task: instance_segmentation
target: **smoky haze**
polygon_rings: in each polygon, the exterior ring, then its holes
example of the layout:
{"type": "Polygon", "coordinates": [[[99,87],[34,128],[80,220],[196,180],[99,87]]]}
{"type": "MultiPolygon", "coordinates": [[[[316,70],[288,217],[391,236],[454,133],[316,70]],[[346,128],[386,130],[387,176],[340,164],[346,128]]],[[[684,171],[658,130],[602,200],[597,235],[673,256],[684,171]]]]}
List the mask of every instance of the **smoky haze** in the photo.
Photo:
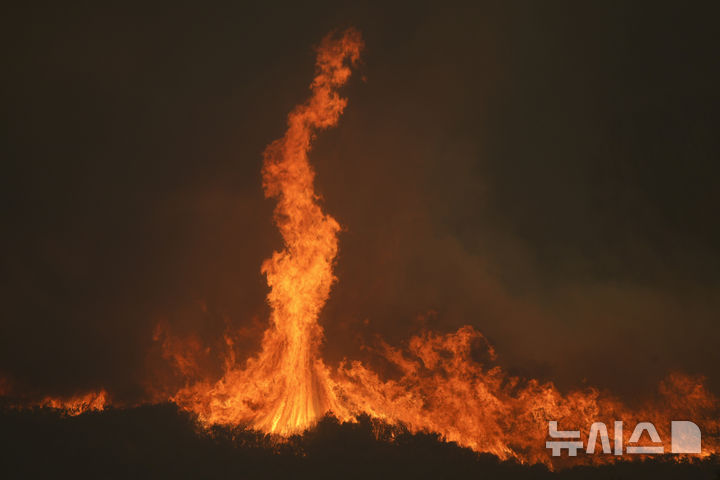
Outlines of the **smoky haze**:
{"type": "Polygon", "coordinates": [[[320,135],[311,154],[324,209],[343,225],[336,271],[338,279],[320,319],[326,333],[325,359],[366,358],[379,338],[397,345],[424,328],[448,332],[470,323],[494,343],[502,364],[516,374],[556,381],[562,389],[595,385],[631,398],[652,395],[658,380],[673,370],[704,374],[719,392],[720,238],[717,179],[720,68],[716,58],[718,34],[710,7],[562,2],[485,2],[471,9],[414,4],[410,6],[319,4],[283,8],[229,4],[216,6],[39,8],[6,10],[1,19],[4,56],[2,214],[0,372],[19,391],[33,395],[62,394],[103,387],[125,401],[139,401],[162,364],[153,335],[159,322],[180,337],[194,336],[213,351],[227,329],[240,332],[238,346],[246,355],[256,350],[268,313],[260,263],[282,244],[272,222],[273,203],[262,196],[260,172],[264,147],[283,133],[287,113],[305,97],[313,72],[313,46],[332,28],[356,25],[367,42],[359,77],[343,90],[350,103],[337,127],[320,135]]]}

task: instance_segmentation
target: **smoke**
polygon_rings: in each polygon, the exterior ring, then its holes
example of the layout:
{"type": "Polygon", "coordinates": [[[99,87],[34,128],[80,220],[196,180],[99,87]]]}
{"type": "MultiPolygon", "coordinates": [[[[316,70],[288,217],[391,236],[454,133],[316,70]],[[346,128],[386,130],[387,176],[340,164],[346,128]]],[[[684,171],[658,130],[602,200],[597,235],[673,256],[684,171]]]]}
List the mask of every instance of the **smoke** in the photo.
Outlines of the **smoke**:
{"type": "Polygon", "coordinates": [[[115,397],[135,401],[145,395],[150,359],[160,356],[152,336],[161,319],[176,336],[195,334],[214,351],[207,370],[221,374],[222,335],[229,327],[247,329],[236,349],[244,356],[256,353],[269,311],[260,264],[283,242],[272,224],[272,201],[263,201],[260,172],[264,145],[283,134],[285,115],[303,95],[312,71],[312,44],[334,25],[350,20],[365,32],[369,54],[362,70],[368,81],[351,83],[346,94],[353,99],[337,129],[318,139],[313,159],[325,208],[341,225],[336,285],[319,321],[326,331],[324,353],[329,362],[362,357],[378,335],[397,346],[423,328],[450,333],[466,323],[476,326],[496,347],[499,362],[529,376],[557,380],[562,389],[586,382],[634,396],[653,394],[657,380],[674,368],[705,374],[718,392],[718,229],[711,208],[717,204],[717,68],[711,48],[714,32],[709,15],[655,8],[564,5],[545,7],[521,6],[482,5],[473,10],[336,6],[321,14],[310,7],[287,17],[259,9],[254,17],[235,7],[211,11],[123,11],[11,12],[2,31],[8,59],[4,156],[9,161],[2,179],[3,212],[0,366],[12,388],[41,397],[105,388],[115,397]],[[685,41],[666,35],[669,28],[685,41]]]}

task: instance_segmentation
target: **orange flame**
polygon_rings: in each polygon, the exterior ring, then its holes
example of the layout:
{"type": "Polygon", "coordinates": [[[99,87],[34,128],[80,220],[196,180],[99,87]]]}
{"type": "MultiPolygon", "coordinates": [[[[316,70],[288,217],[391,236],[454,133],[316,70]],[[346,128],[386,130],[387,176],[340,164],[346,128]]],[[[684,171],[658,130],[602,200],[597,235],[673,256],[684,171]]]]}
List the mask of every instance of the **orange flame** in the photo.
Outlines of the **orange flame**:
{"type": "MultiPolygon", "coordinates": [[[[664,442],[665,452],[670,452],[670,420],[693,420],[701,426],[704,433],[702,457],[720,451],[718,409],[718,399],[705,389],[702,379],[679,374],[670,375],[662,384],[656,401],[639,409],[631,409],[610,395],[591,389],[563,394],[551,383],[541,383],[533,379],[525,381],[508,375],[498,366],[487,366],[473,360],[473,348],[490,348],[490,359],[494,359],[494,353],[480,332],[466,325],[455,333],[442,335],[427,332],[411,339],[408,353],[385,345],[382,355],[401,371],[399,379],[383,380],[374,372],[358,362],[338,368],[338,379],[353,411],[365,412],[390,424],[402,424],[413,432],[426,431],[439,433],[443,439],[483,452],[491,453],[502,459],[514,458],[522,462],[552,464],[545,442],[548,438],[548,421],[555,420],[567,430],[581,430],[586,447],[589,428],[595,422],[604,422],[611,432],[615,420],[621,420],[627,425],[623,431],[624,445],[628,441],[635,426],[640,422],[653,422],[664,442]]],[[[592,462],[614,461],[618,458],[611,455],[596,455],[585,459],[592,462]]]]}
{"type": "Polygon", "coordinates": [[[270,327],[265,333],[260,354],[248,360],[244,368],[238,366],[233,357],[228,360],[223,378],[214,384],[202,382],[182,390],[173,398],[179,405],[196,410],[203,421],[214,423],[249,423],[255,428],[284,435],[304,430],[328,410],[338,411],[343,410],[332,387],[327,368],[319,357],[318,348],[324,335],[316,320],[328,297],[333,280],[332,265],[337,252],[337,234],[341,226],[321,210],[313,187],[314,173],[307,156],[315,132],[336,124],[346,104],[346,100],[338,95],[337,89],[347,81],[351,73],[349,65],[358,60],[362,42],[359,32],[350,29],[337,38],[331,35],[324,39],[318,49],[317,74],[311,85],[312,94],[309,100],[292,111],[288,118],[288,129],[283,137],[269,145],[264,154],[263,183],[266,196],[276,198],[275,221],[283,237],[285,248],[264,262],[261,270],[266,276],[271,289],[267,298],[272,310],[270,327]]]}
{"type": "Polygon", "coordinates": [[[76,416],[88,411],[99,411],[104,410],[109,403],[109,398],[107,392],[103,389],[96,391],[92,391],[84,394],[74,395],[70,397],[53,397],[47,396],[37,403],[37,406],[60,410],[65,414],[72,416],[76,416]]]}
{"type": "MultiPolygon", "coordinates": [[[[548,436],[548,421],[557,420],[563,430],[581,430],[583,443],[587,446],[589,427],[593,422],[604,422],[612,432],[615,419],[626,423],[621,437],[626,444],[636,423],[652,421],[661,437],[665,451],[670,451],[670,420],[689,420],[700,424],[703,434],[702,456],[720,453],[720,402],[705,387],[702,379],[674,373],[661,384],[656,401],[632,409],[611,395],[592,389],[563,394],[553,384],[513,377],[492,364],[496,353],[480,333],[468,325],[447,335],[425,332],[412,338],[406,351],[382,343],[379,354],[400,373],[387,379],[363,363],[346,361],[332,370],[322,361],[319,350],[324,334],[317,321],[335,279],[332,268],[338,247],[339,222],[321,210],[314,188],[314,172],[307,158],[315,132],[336,125],[347,103],[337,92],[347,81],[364,45],[358,31],[351,29],[339,35],[329,35],[320,43],[310,99],[290,112],[286,134],[268,146],[264,153],[263,185],[266,196],[277,200],[274,218],[284,241],[284,248],[265,261],[261,267],[269,286],[270,324],[263,336],[260,353],[241,364],[235,357],[232,335],[224,337],[228,350],[222,377],[214,382],[204,377],[199,363],[209,352],[195,335],[181,341],[168,335],[165,324],[159,324],[153,338],[161,345],[162,355],[190,383],[170,395],[174,388],[160,385],[155,398],[169,398],[182,408],[196,413],[201,423],[242,425],[284,437],[307,429],[328,412],[346,422],[363,413],[392,425],[401,425],[413,432],[435,432],[448,441],[505,459],[558,466],[564,461],[551,458],[545,444],[548,436]],[[477,361],[479,349],[487,360],[477,361]]],[[[59,409],[70,415],[104,409],[110,401],[105,390],[65,398],[47,397],[33,405],[59,409]]],[[[594,462],[616,461],[617,456],[600,454],[577,457],[575,461],[594,462]]],[[[9,383],[0,379],[0,396],[9,392],[9,383]]]]}
{"type": "MultiPolygon", "coordinates": [[[[626,443],[636,422],[654,421],[669,451],[669,420],[694,420],[701,424],[706,434],[702,456],[719,452],[718,399],[704,389],[702,380],[674,374],[662,385],[658,403],[632,410],[610,395],[591,389],[563,394],[552,384],[508,376],[500,367],[481,364],[473,359],[472,351],[479,346],[487,350],[491,361],[496,354],[480,333],[468,326],[446,336],[426,332],[411,339],[408,353],[384,344],[381,354],[400,371],[400,378],[386,380],[361,362],[344,363],[332,372],[321,360],[318,349],[324,334],[316,321],[335,279],[332,268],[337,249],[338,222],[321,210],[313,186],[314,173],[307,158],[314,132],[335,125],[347,102],[336,93],[350,75],[350,66],[357,61],[363,43],[358,32],[350,29],[339,37],[327,36],[318,49],[317,74],[311,85],[312,97],[290,113],[286,135],[268,146],[264,155],[263,184],[266,196],[276,198],[275,221],[284,239],[285,249],[264,262],[262,269],[270,287],[271,324],[264,334],[261,353],[239,366],[231,349],[223,376],[218,382],[201,381],[182,389],[171,398],[181,407],[194,411],[204,424],[243,424],[262,431],[286,436],[306,429],[328,411],[343,421],[350,421],[363,412],[392,425],[403,425],[412,431],[438,432],[443,439],[506,459],[513,458],[523,462],[553,464],[546,446],[549,420],[557,420],[569,430],[582,430],[586,444],[589,425],[599,420],[612,427],[614,420],[622,420],[630,425],[622,434],[626,443]]],[[[184,370],[191,368],[182,354],[171,354],[184,370]]],[[[586,457],[586,462],[613,461],[615,456],[586,457]]]]}

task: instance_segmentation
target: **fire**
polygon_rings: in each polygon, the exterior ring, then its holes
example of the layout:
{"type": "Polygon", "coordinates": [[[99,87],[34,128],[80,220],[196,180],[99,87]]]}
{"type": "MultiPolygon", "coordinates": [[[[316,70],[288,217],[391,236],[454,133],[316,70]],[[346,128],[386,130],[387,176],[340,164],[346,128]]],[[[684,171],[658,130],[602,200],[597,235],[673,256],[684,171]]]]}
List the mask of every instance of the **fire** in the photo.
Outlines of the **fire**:
{"type": "Polygon", "coordinates": [[[336,124],[347,102],[336,92],[351,76],[350,66],[358,60],[363,44],[359,32],[350,29],[338,37],[328,36],[319,45],[317,59],[317,74],[312,83],[310,99],[290,112],[286,134],[268,146],[264,154],[263,185],[266,196],[277,199],[274,218],[283,238],[285,248],[264,262],[261,270],[266,276],[270,291],[268,301],[271,307],[271,327],[265,332],[260,355],[248,360],[245,366],[238,365],[232,357],[228,360],[223,377],[216,383],[201,382],[179,391],[172,399],[180,405],[198,412],[200,419],[210,423],[245,423],[263,431],[285,435],[305,430],[327,411],[343,412],[343,408],[337,397],[327,368],[319,356],[318,349],[324,335],[316,319],[328,297],[334,278],[332,266],[338,247],[337,234],[340,229],[338,222],[320,209],[314,189],[314,172],[307,159],[314,132],[336,124]]]}
{"type": "MultiPolygon", "coordinates": [[[[335,125],[347,102],[336,92],[347,80],[363,46],[359,33],[350,29],[338,37],[327,36],[318,49],[317,74],[311,85],[311,98],[290,112],[286,134],[268,146],[264,154],[263,183],[266,196],[277,200],[274,218],[286,246],[262,264],[270,289],[268,300],[272,310],[270,326],[265,332],[260,353],[241,366],[230,348],[222,378],[216,382],[199,381],[182,389],[171,398],[181,407],[195,412],[204,424],[238,424],[283,437],[310,428],[320,416],[330,413],[343,421],[352,421],[362,412],[391,425],[401,425],[413,432],[438,432],[443,439],[504,459],[513,458],[523,462],[552,464],[545,445],[549,420],[557,420],[562,425],[585,429],[598,420],[613,426],[613,418],[628,422],[655,421],[664,439],[668,439],[670,419],[696,419],[707,433],[702,456],[718,452],[717,399],[704,389],[702,380],[674,374],[662,385],[657,403],[634,411],[610,395],[591,389],[563,394],[552,384],[508,376],[500,367],[480,363],[473,358],[473,349],[484,349],[491,363],[496,353],[479,332],[467,326],[448,336],[427,332],[410,339],[408,352],[383,344],[380,354],[400,372],[399,378],[385,379],[361,362],[345,362],[333,370],[324,364],[318,351],[324,334],[316,321],[335,279],[332,269],[338,246],[339,223],[320,209],[313,184],[314,172],[307,158],[314,132],[335,125]]],[[[169,355],[183,369],[193,368],[186,362],[187,356],[177,352],[169,355]]],[[[613,456],[604,456],[596,461],[612,461],[613,456]]],[[[632,430],[622,432],[626,442],[632,430]]]]}
{"type": "MultiPolygon", "coordinates": [[[[548,434],[548,421],[557,420],[564,430],[583,430],[586,445],[588,427],[596,421],[612,426],[615,419],[631,424],[621,435],[627,443],[635,423],[653,421],[669,452],[670,420],[693,420],[703,429],[703,456],[720,453],[720,402],[705,387],[702,379],[673,373],[661,384],[655,401],[633,409],[610,394],[593,389],[563,393],[553,384],[513,377],[494,364],[496,354],[481,333],[468,325],[451,334],[424,332],[410,339],[406,351],[383,343],[378,352],[399,374],[387,378],[361,362],[344,362],[332,368],[324,363],[319,352],[324,333],[317,320],[335,280],[333,265],[338,249],[339,223],[321,209],[314,186],[314,171],[307,158],[315,133],[335,125],[348,102],[337,91],[347,82],[364,46],[359,32],[353,29],[326,37],[317,48],[316,75],[310,86],[311,96],[289,114],[286,134],[265,148],[262,175],[265,196],[277,200],[273,218],[282,236],[285,247],[263,262],[261,269],[270,288],[267,299],[272,311],[258,354],[241,362],[235,357],[231,333],[225,336],[227,352],[222,376],[217,381],[203,377],[199,362],[210,352],[195,335],[183,341],[170,336],[164,324],[158,325],[153,338],[161,345],[164,358],[189,382],[178,390],[156,385],[154,399],[171,400],[184,409],[195,413],[202,424],[243,425],[281,438],[307,430],[323,415],[332,414],[342,421],[352,421],[362,413],[393,426],[402,426],[413,432],[436,432],[445,440],[505,459],[554,465],[545,444],[548,434]]],[[[48,396],[36,404],[76,415],[89,410],[102,410],[109,402],[108,393],[103,390],[62,399],[48,396]]],[[[586,456],[584,461],[613,461],[616,456],[586,456]]],[[[0,380],[0,396],[9,392],[8,383],[0,380]]]]}
{"type": "Polygon", "coordinates": [[[89,411],[102,411],[111,404],[110,397],[107,391],[104,389],[95,390],[69,396],[55,396],[47,395],[38,400],[26,398],[23,402],[13,403],[12,400],[19,393],[10,380],[4,377],[0,377],[0,397],[6,397],[12,401],[8,404],[20,409],[33,408],[47,408],[57,410],[65,415],[76,416],[89,411]]]}
{"type": "Polygon", "coordinates": [[[75,395],[68,397],[55,397],[47,396],[37,403],[36,406],[47,408],[57,409],[70,416],[76,416],[88,411],[99,411],[104,410],[109,403],[108,393],[103,389],[97,391],[93,391],[83,394],[75,395]]]}
{"type": "MultiPolygon", "coordinates": [[[[480,332],[466,325],[453,334],[442,335],[429,332],[411,338],[407,353],[384,344],[381,354],[401,372],[398,379],[384,380],[376,373],[358,362],[340,366],[337,372],[344,394],[354,411],[365,412],[392,425],[402,424],[414,432],[437,432],[445,439],[481,452],[491,453],[502,459],[513,458],[522,462],[552,464],[545,443],[548,433],[548,421],[556,420],[568,430],[584,429],[583,442],[587,445],[587,430],[592,423],[600,421],[612,427],[614,418],[631,426],[623,432],[624,443],[628,442],[634,426],[640,422],[652,421],[656,426],[664,443],[665,452],[670,452],[670,420],[694,419],[705,432],[701,457],[719,452],[718,399],[705,389],[702,379],[679,374],[672,374],[661,384],[656,401],[639,409],[631,409],[609,394],[590,389],[563,394],[552,384],[508,376],[499,366],[485,365],[473,359],[473,350],[487,349],[489,361],[494,360],[495,354],[480,332]]],[[[616,460],[611,456],[597,456],[586,459],[598,462],[616,460]]]]}

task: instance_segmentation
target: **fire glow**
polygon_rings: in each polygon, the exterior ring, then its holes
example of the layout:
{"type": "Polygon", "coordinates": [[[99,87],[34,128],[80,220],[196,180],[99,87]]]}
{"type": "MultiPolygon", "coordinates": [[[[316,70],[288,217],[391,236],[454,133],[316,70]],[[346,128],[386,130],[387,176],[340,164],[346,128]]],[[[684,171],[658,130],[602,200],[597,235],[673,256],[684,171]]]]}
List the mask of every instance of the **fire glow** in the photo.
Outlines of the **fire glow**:
{"type": "MultiPolygon", "coordinates": [[[[546,445],[549,421],[584,429],[595,422],[622,419],[628,423],[653,422],[663,439],[669,439],[670,420],[693,420],[703,429],[702,456],[718,453],[718,399],[705,388],[702,379],[673,373],[660,385],[657,399],[641,408],[631,408],[610,395],[591,389],[563,394],[552,384],[510,376],[499,367],[477,362],[472,352],[482,348],[491,363],[496,354],[481,333],[468,325],[449,335],[426,331],[410,339],[407,352],[384,343],[380,354],[401,373],[390,380],[359,361],[346,361],[335,367],[324,364],[320,351],[324,333],[317,320],[334,284],[333,266],[338,249],[339,222],[322,210],[314,186],[314,172],[308,157],[315,134],[337,124],[347,102],[337,91],[347,82],[364,46],[360,33],[353,29],[326,37],[317,48],[316,75],[310,86],[312,96],[289,114],[286,134],[265,148],[262,175],[265,196],[276,200],[274,219],[285,245],[261,265],[270,290],[267,297],[271,310],[270,323],[263,336],[260,353],[243,361],[228,353],[221,379],[196,378],[191,358],[183,355],[183,342],[166,342],[167,356],[183,360],[177,364],[188,379],[186,385],[168,397],[181,408],[195,413],[202,425],[241,425],[283,438],[307,430],[326,414],[347,423],[362,413],[390,425],[401,425],[413,432],[436,432],[445,440],[504,459],[552,464],[546,445]]],[[[76,414],[88,409],[101,410],[109,401],[105,391],[64,400],[46,398],[41,404],[76,414]]],[[[614,456],[595,455],[591,461],[613,461],[614,456]]]]}

